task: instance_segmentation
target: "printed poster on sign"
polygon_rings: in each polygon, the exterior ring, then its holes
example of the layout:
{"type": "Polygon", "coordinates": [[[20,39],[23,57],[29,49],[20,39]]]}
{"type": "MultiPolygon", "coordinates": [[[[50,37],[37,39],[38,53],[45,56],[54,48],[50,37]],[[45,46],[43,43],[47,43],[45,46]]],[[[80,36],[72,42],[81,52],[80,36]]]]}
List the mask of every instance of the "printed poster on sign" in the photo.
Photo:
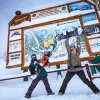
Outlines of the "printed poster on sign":
{"type": "Polygon", "coordinates": [[[13,30],[15,31],[10,31],[10,38],[9,36],[11,42],[13,40],[21,39],[21,30],[13,30]]]}
{"type": "MultiPolygon", "coordinates": [[[[44,26],[40,26],[38,27],[25,30],[24,31],[25,39],[24,37],[25,41],[24,39],[25,43],[25,63],[27,63],[27,65],[28,65],[31,59],[31,54],[35,53],[37,56],[39,60],[42,56],[43,56],[44,52],[49,45],[51,44],[55,44],[55,48],[53,52],[51,58],[50,56],[50,61],[60,60],[58,59],[62,57],[64,58],[61,60],[65,60],[67,59],[66,55],[67,57],[67,52],[65,46],[65,40],[57,41],[55,38],[57,35],[62,34],[63,31],[70,31],[68,32],[75,30],[79,25],[80,27],[80,24],[79,19],[73,19],[75,20],[71,20],[63,22],[52,24],[46,25],[44,26]]],[[[77,39],[73,38],[72,37],[71,42],[76,42],[76,40],[77,39]]],[[[84,41],[83,36],[81,40],[82,41],[84,41]]],[[[87,56],[86,54],[85,56],[87,56]]]]}
{"type": "Polygon", "coordinates": [[[74,11],[78,10],[81,11],[94,9],[93,5],[85,2],[78,2],[80,3],[75,3],[70,5],[70,10],[71,12],[74,11]]]}
{"type": "Polygon", "coordinates": [[[65,6],[63,6],[49,9],[40,11],[39,12],[35,12],[31,13],[31,19],[33,20],[34,19],[43,17],[57,14],[62,13],[68,13],[68,10],[67,5],[65,6]]]}
{"type": "Polygon", "coordinates": [[[17,40],[19,41],[14,41],[9,43],[9,52],[14,52],[21,51],[21,40],[17,40]]]}
{"type": "Polygon", "coordinates": [[[9,62],[8,66],[16,65],[21,64],[21,52],[17,53],[9,54],[9,62]]]}
{"type": "Polygon", "coordinates": [[[95,13],[90,13],[92,14],[89,14],[82,16],[82,20],[84,24],[85,25],[89,25],[99,23],[99,22],[95,13]]]}

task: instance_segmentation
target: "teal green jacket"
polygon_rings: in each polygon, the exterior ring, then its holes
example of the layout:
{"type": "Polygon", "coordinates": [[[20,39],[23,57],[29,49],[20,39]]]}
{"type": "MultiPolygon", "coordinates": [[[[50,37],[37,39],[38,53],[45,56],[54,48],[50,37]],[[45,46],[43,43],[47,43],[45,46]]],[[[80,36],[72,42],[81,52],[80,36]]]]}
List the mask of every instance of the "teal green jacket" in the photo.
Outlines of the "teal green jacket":
{"type": "Polygon", "coordinates": [[[31,60],[30,67],[32,67],[32,70],[39,72],[38,73],[37,77],[42,78],[43,78],[47,77],[47,73],[43,66],[41,66],[37,64],[35,64],[33,60],[32,62],[31,60]]]}

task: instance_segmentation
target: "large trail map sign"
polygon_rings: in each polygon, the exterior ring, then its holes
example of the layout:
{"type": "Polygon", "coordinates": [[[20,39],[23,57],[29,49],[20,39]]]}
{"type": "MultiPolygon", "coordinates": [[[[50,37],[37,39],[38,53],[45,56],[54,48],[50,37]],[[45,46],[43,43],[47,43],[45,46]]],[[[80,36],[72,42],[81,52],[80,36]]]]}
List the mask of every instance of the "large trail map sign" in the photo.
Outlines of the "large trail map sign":
{"type": "MultiPolygon", "coordinates": [[[[50,61],[57,61],[61,60],[60,61],[62,60],[59,58],[63,57],[62,61],[63,60],[66,60],[67,56],[67,52],[65,47],[65,43],[64,41],[66,40],[63,40],[59,41],[54,38],[59,34],[63,34],[61,33],[65,30],[66,31],[70,31],[75,30],[79,25],[80,27],[80,23],[78,19],[73,19],[75,20],[71,20],[63,22],[47,25],[38,27],[25,30],[24,33],[25,41],[24,39],[25,43],[25,65],[26,67],[29,63],[31,59],[30,56],[31,58],[31,54],[35,53],[37,56],[39,60],[43,55],[43,54],[47,47],[51,44],[55,44],[56,47],[55,48],[51,57],[50,56],[50,61]],[[74,25],[76,26],[71,26],[74,25]]],[[[81,42],[82,48],[81,52],[84,53],[82,52],[87,52],[86,47],[84,42],[84,38],[82,36],[81,38],[81,42]]],[[[76,38],[72,37],[70,40],[70,43],[73,42],[75,43],[76,42],[76,38]]]]}
{"type": "Polygon", "coordinates": [[[53,6],[53,5],[49,8],[42,9],[38,9],[35,11],[27,13],[22,14],[18,16],[16,16],[9,22],[8,33],[7,53],[6,69],[7,68],[19,67],[19,66],[27,68],[28,67],[31,60],[31,56],[34,52],[36,54],[38,59],[41,59],[46,49],[47,49],[50,44],[54,44],[56,46],[55,47],[50,57],[49,61],[51,65],[57,65],[61,60],[61,64],[66,63],[67,58],[67,52],[65,44],[65,39],[62,39],[65,35],[67,39],[68,38],[70,37],[69,42],[70,45],[72,42],[76,45],[76,36],[78,26],[80,26],[80,30],[84,36],[80,36],[81,40],[81,53],[80,58],[82,58],[81,61],[92,60],[94,55],[96,54],[100,54],[100,20],[98,12],[96,8],[96,5],[91,2],[89,2],[86,0],[81,0],[77,1],[71,0],[66,1],[66,3],[61,5],[53,6]],[[58,36],[58,39],[54,38],[58,36]],[[64,33],[66,34],[61,34],[64,33]]]}

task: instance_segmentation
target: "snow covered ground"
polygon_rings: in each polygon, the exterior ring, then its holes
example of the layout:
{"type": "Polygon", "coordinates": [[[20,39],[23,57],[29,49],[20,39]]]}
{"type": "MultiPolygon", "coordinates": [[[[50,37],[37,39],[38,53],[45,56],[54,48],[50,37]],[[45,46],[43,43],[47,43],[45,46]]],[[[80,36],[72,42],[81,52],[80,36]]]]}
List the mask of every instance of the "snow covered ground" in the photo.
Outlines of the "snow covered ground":
{"type": "MultiPolygon", "coordinates": [[[[45,94],[47,94],[44,86],[42,82],[39,82],[39,83],[35,89],[32,94],[32,98],[29,100],[68,100],[66,99],[71,100],[100,100],[100,95],[96,95],[81,81],[78,76],[75,75],[69,83],[65,93],[63,96],[58,96],[58,92],[65,76],[66,72],[67,71],[63,72],[62,71],[63,78],[62,78],[59,76],[57,80],[57,73],[49,74],[48,77],[50,85],[52,89],[55,93],[55,95],[48,96],[45,94]]],[[[0,84],[0,100],[27,100],[24,97],[25,94],[32,81],[30,78],[28,82],[23,82],[23,79],[14,79],[16,80],[5,81],[1,81],[0,84]]],[[[18,73],[19,74],[23,72],[19,69],[21,68],[6,69],[5,66],[5,61],[1,59],[0,60],[0,77],[3,77],[5,75],[11,75],[16,74],[18,73]]],[[[100,89],[100,79],[95,79],[94,82],[99,89],[100,89]]]]}

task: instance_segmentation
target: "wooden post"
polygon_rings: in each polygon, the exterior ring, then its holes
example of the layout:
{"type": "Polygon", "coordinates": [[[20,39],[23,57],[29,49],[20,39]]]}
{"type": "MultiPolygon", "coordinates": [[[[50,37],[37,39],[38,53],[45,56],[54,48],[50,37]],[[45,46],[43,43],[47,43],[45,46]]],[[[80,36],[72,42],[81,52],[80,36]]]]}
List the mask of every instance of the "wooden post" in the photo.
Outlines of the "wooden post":
{"type": "MultiPolygon", "coordinates": [[[[27,76],[23,78],[24,82],[28,81],[28,76],[27,76]]],[[[23,72],[27,72],[29,70],[23,70],[23,72]]]]}
{"type": "Polygon", "coordinates": [[[89,54],[91,56],[93,56],[93,53],[92,53],[90,45],[86,34],[84,34],[85,43],[89,54]]]}
{"type": "MultiPolygon", "coordinates": [[[[25,48],[24,43],[24,29],[22,27],[21,31],[22,35],[21,42],[21,53],[22,57],[21,62],[22,60],[22,66],[20,67],[24,67],[24,62],[25,64],[24,59],[24,46],[25,48]]],[[[23,78],[24,81],[28,81],[28,76],[27,76],[23,78]]],[[[27,72],[29,70],[23,70],[23,72],[27,72]]]]}
{"type": "Polygon", "coordinates": [[[10,31],[10,22],[8,25],[8,38],[7,43],[7,47],[6,60],[6,68],[9,62],[9,43],[10,31]]]}
{"type": "Polygon", "coordinates": [[[89,68],[88,64],[85,64],[87,73],[90,80],[92,83],[92,78],[89,68]]]}

